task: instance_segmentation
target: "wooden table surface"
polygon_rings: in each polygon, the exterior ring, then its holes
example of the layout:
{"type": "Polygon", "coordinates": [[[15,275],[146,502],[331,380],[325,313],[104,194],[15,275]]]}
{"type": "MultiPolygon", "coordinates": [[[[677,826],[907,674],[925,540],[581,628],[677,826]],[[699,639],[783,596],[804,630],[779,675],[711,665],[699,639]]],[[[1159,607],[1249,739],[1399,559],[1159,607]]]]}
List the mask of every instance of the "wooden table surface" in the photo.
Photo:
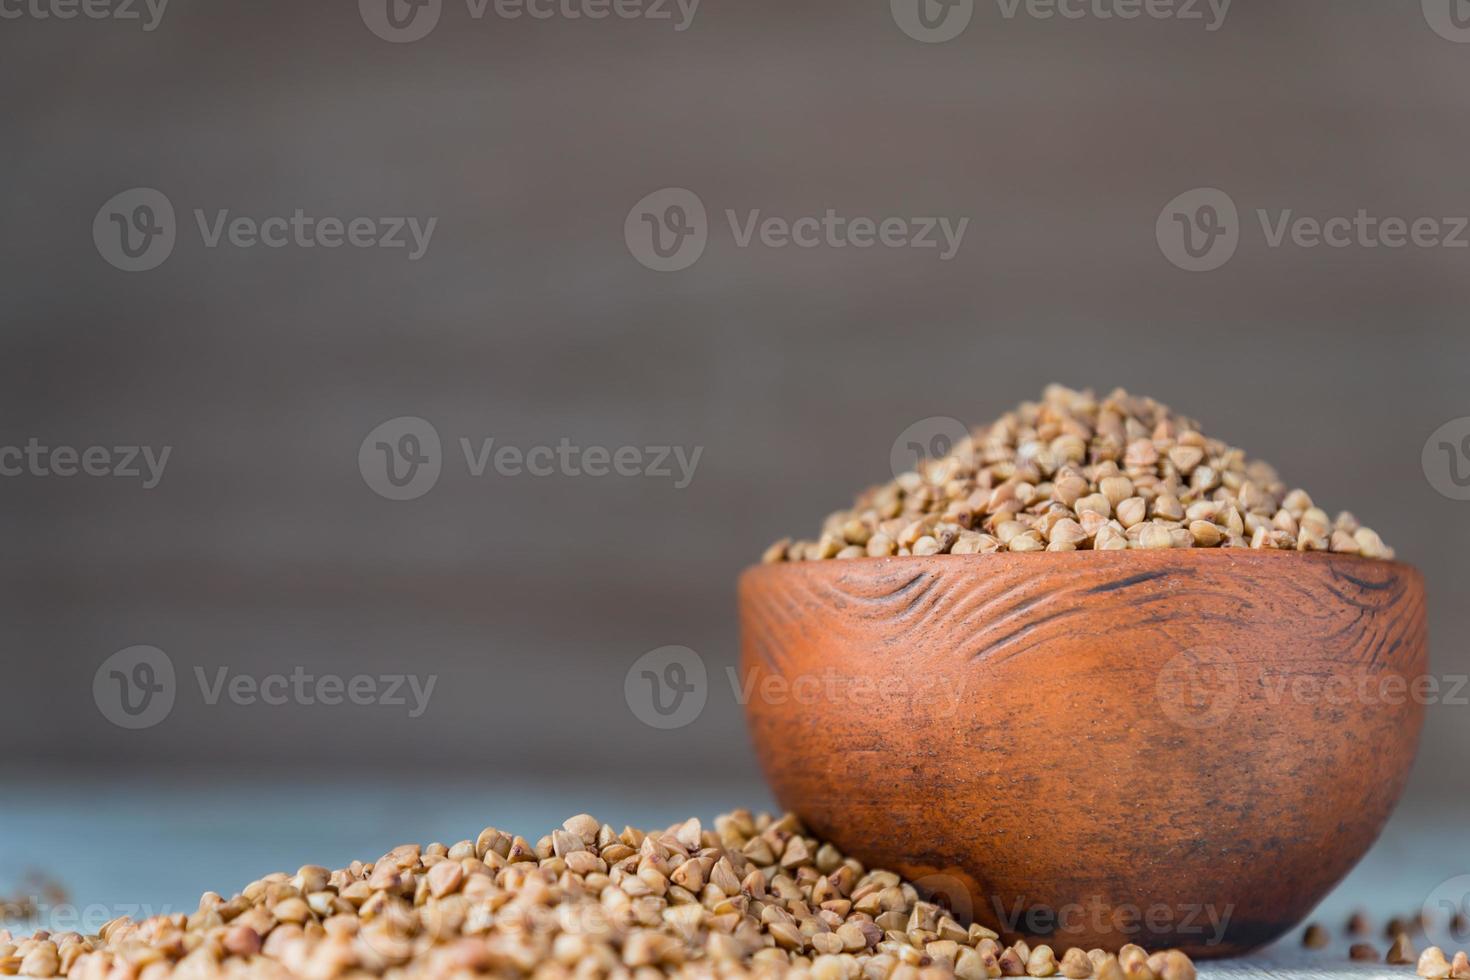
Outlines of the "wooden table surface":
{"type": "MultiPolygon", "coordinates": [[[[534,838],[572,814],[586,811],[613,825],[663,826],[693,814],[707,820],[732,807],[771,808],[769,796],[761,785],[712,784],[663,774],[642,785],[625,779],[502,779],[489,770],[455,779],[222,779],[201,774],[199,778],[27,781],[23,788],[7,778],[0,793],[0,895],[10,894],[28,869],[44,870],[66,886],[69,902],[44,909],[42,928],[94,927],[114,915],[193,910],[205,889],[229,894],[260,875],[309,863],[340,867],[355,858],[372,859],[398,843],[472,839],[486,823],[534,838]]],[[[1353,909],[1364,908],[1377,924],[1418,910],[1439,884],[1470,871],[1470,841],[1462,810],[1408,802],[1398,810],[1376,847],[1312,916],[1332,930],[1335,945],[1319,952],[1301,949],[1299,928],[1274,947],[1245,959],[1201,964],[1201,977],[1413,977],[1413,967],[1349,963],[1341,927],[1353,909]]],[[[1388,945],[1375,935],[1372,940],[1382,950],[1388,945]]]]}

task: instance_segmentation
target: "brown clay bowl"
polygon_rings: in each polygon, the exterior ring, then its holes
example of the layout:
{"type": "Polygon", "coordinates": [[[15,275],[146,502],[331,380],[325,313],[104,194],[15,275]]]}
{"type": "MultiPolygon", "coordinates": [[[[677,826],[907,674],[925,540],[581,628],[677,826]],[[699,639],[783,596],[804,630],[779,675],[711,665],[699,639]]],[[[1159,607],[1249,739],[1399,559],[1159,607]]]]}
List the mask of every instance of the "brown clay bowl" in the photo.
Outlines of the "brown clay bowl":
{"type": "Polygon", "coordinates": [[[1404,564],[1334,555],[1204,549],[909,557],[767,565],[746,570],[740,582],[742,655],[748,722],[762,766],[780,804],[797,812],[812,830],[868,864],[898,871],[1004,937],[1054,946],[1180,948],[1200,957],[1235,955],[1267,943],[1291,928],[1351,869],[1378,835],[1403,788],[1417,745],[1424,707],[1412,684],[1426,673],[1425,597],[1421,575],[1404,564]]]}

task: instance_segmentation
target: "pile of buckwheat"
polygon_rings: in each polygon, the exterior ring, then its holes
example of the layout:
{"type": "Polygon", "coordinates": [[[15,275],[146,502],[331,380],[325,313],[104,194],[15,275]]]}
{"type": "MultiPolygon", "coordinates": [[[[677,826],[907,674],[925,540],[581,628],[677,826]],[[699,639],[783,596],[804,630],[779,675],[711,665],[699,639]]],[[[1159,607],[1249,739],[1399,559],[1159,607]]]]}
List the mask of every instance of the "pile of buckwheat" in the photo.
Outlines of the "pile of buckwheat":
{"type": "Polygon", "coordinates": [[[1037,403],[1028,402],[959,442],[946,456],[922,460],[917,470],[861,494],[852,509],[830,514],[817,541],[783,539],[765,551],[764,562],[917,555],[1051,551],[1234,547],[1334,552],[1376,558],[1394,557],[1377,534],[1344,511],[1332,520],[1303,489],[1288,490],[1270,466],[1202,433],[1197,424],[1153,400],[1117,390],[1103,399],[1052,384],[1037,403]]]}
{"type": "Polygon", "coordinates": [[[777,819],[738,811],[717,819],[711,832],[694,819],[653,834],[627,827],[620,833],[584,813],[534,844],[492,828],[454,845],[400,845],[376,861],[333,871],[316,866],[264,876],[230,899],[205,892],[195,913],[109,921],[96,936],[39,933],[16,943],[0,931],[0,973],[101,980],[236,976],[329,980],[349,976],[440,977],[484,975],[539,978],[781,977],[820,980],[979,980],[1007,975],[1109,980],[1195,980],[1195,967],[1182,951],[1147,954],[1135,945],[1112,954],[1071,949],[1059,961],[1050,947],[1000,946],[993,931],[958,922],[893,873],[869,869],[809,836],[791,814],[777,819]]]}

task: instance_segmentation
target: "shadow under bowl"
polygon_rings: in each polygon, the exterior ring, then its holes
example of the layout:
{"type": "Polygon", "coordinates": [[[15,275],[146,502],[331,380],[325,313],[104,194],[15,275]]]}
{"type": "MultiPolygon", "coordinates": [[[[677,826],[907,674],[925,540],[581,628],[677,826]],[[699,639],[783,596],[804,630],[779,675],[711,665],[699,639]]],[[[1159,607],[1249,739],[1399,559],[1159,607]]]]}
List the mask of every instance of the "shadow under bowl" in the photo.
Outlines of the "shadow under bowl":
{"type": "Polygon", "coordinates": [[[1427,668],[1425,598],[1421,575],[1404,564],[1339,555],[1205,549],[884,558],[764,565],[744,572],[739,591],[747,722],[775,797],[818,834],[869,865],[901,872],[958,913],[1013,939],[1069,947],[1177,947],[1201,957],[1236,955],[1268,943],[1300,921],[1370,848],[1401,793],[1417,746],[1424,708],[1413,684],[1427,668]]]}

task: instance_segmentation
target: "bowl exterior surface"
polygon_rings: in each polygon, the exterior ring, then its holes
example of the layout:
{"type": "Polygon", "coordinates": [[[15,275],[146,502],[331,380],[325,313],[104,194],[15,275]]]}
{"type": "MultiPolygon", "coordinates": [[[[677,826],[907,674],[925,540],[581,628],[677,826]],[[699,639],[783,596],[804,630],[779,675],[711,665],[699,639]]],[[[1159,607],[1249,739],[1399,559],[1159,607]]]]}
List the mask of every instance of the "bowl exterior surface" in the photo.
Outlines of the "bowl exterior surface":
{"type": "Polygon", "coordinates": [[[765,773],[780,803],[865,864],[899,871],[1006,938],[1070,947],[1180,947],[1200,957],[1234,955],[1270,942],[1298,922],[1358,861],[1377,836],[1404,787],[1422,724],[1427,641],[1423,583],[1417,571],[1403,564],[1318,554],[1180,550],[912,557],[795,563],[754,567],[741,578],[742,679],[749,727],[765,773]]]}

